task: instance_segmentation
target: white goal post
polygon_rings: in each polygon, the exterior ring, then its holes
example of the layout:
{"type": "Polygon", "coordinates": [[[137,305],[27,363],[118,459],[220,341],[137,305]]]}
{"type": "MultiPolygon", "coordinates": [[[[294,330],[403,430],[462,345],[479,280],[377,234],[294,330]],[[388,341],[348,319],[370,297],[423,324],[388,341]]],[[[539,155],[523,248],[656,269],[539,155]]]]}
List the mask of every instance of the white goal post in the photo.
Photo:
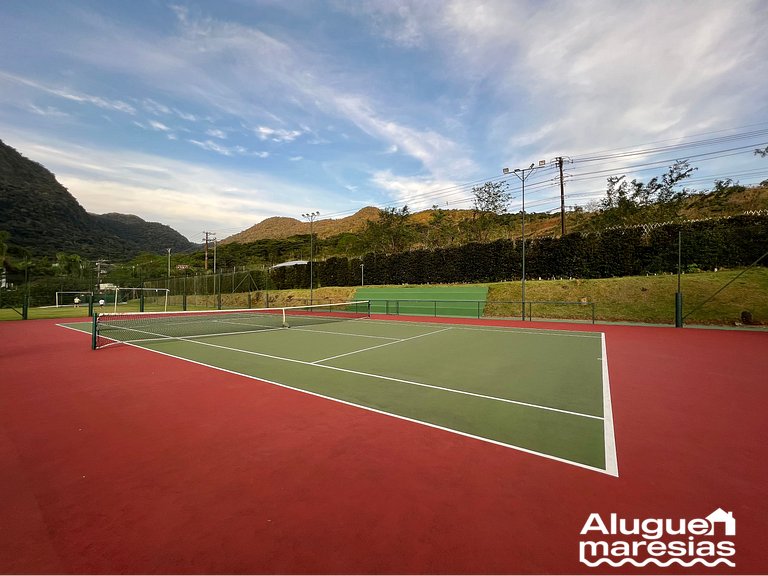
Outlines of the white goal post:
{"type": "Polygon", "coordinates": [[[57,291],[55,294],[55,307],[71,306],[75,306],[79,305],[73,301],[78,297],[80,300],[79,304],[83,304],[87,305],[89,300],[84,297],[88,296],[92,301],[93,291],[57,291]],[[72,295],[71,297],[67,297],[67,295],[72,295]]]}
{"type": "Polygon", "coordinates": [[[170,290],[161,288],[150,288],[128,287],[115,287],[114,307],[114,311],[117,312],[121,292],[134,292],[153,293],[157,294],[164,293],[164,311],[167,311],[170,290]]]}

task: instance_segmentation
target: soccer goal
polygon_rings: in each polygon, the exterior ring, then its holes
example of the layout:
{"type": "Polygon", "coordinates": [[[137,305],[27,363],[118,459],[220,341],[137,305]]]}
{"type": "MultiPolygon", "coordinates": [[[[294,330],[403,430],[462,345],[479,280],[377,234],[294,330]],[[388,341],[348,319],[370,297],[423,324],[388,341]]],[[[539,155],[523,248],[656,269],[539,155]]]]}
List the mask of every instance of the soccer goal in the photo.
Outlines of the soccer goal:
{"type": "Polygon", "coordinates": [[[87,306],[93,296],[93,291],[57,291],[55,294],[55,307],[72,307],[87,306]]]}
{"type": "Polygon", "coordinates": [[[140,311],[143,311],[145,305],[149,304],[156,308],[162,307],[162,311],[167,311],[170,289],[154,288],[122,287],[115,287],[114,310],[117,313],[119,304],[126,304],[132,300],[139,300],[140,311]]]}

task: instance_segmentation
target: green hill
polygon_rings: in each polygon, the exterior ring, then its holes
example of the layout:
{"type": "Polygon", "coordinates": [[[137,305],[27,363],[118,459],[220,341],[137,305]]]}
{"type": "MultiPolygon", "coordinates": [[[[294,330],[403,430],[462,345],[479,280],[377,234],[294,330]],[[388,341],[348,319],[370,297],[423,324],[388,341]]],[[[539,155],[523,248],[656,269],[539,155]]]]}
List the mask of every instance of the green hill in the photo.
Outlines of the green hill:
{"type": "Polygon", "coordinates": [[[23,248],[35,257],[52,256],[60,252],[71,252],[87,257],[117,260],[130,258],[142,252],[163,252],[170,246],[175,252],[195,249],[195,245],[179,233],[166,225],[147,222],[137,216],[117,214],[96,215],[88,213],[50,171],[40,164],[24,157],[13,148],[0,141],[0,229],[10,233],[9,245],[23,248]]]}

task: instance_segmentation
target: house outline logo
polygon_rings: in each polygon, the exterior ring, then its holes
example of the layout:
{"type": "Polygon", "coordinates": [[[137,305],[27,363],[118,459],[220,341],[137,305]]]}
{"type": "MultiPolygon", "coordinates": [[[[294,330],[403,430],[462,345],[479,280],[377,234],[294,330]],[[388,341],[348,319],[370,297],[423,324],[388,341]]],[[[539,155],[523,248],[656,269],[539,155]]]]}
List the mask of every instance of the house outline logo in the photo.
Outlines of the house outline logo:
{"type": "Polygon", "coordinates": [[[736,532],[736,528],[735,519],[732,512],[727,512],[721,508],[719,508],[704,518],[711,523],[711,528],[707,535],[714,535],[715,531],[715,524],[723,524],[724,536],[735,536],[736,532]]]}

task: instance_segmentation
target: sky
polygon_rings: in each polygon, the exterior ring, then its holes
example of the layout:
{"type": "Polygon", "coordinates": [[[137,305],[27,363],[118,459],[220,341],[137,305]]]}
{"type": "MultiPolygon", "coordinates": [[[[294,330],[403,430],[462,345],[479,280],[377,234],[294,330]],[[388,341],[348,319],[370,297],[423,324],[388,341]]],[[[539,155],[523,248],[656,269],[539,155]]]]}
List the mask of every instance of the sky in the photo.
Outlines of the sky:
{"type": "Polygon", "coordinates": [[[646,180],[664,173],[673,160],[688,159],[697,168],[689,186],[702,190],[727,177],[748,185],[768,179],[768,161],[752,152],[768,145],[768,3],[764,0],[442,0],[179,0],[1,0],[0,5],[0,140],[51,170],[89,213],[122,212],[170,225],[195,243],[208,231],[223,239],[272,216],[301,217],[316,210],[322,218],[342,218],[364,207],[461,208],[471,205],[473,185],[505,179],[512,193],[509,211],[520,211],[524,200],[519,175],[526,174],[525,210],[530,212],[560,209],[558,158],[563,158],[566,206],[591,205],[604,193],[608,175],[646,180]],[[502,175],[502,169],[528,168],[533,163],[533,172],[502,175]]]}

